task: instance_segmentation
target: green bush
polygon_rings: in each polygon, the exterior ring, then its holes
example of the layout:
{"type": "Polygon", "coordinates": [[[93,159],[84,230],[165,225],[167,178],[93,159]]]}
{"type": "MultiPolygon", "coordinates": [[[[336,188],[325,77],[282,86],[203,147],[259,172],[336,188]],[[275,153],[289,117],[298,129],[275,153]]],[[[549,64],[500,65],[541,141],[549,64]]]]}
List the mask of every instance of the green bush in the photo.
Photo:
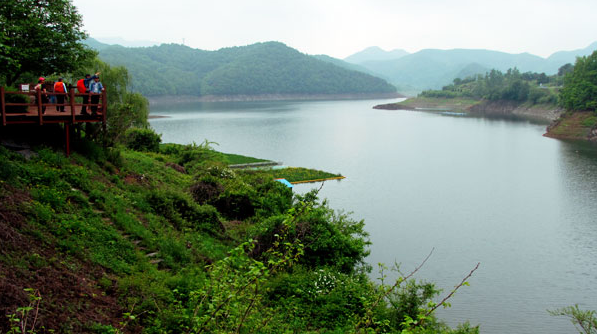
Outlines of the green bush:
{"type": "MultiPolygon", "coordinates": [[[[315,204],[317,199],[312,191],[304,196],[296,195],[297,201],[294,208],[295,210],[306,202],[313,203],[313,207],[300,215],[294,228],[288,231],[293,238],[297,238],[304,246],[304,253],[298,262],[309,268],[333,268],[343,273],[352,273],[362,267],[366,272],[369,268],[364,264],[365,257],[369,254],[368,247],[368,235],[364,230],[364,221],[355,221],[345,214],[338,214],[328,207],[326,202],[315,204]]],[[[283,215],[264,219],[256,225],[250,233],[257,242],[255,251],[259,257],[261,251],[270,248],[283,229],[283,215]]]]}
{"type": "Polygon", "coordinates": [[[195,201],[200,204],[204,204],[215,200],[224,190],[224,188],[217,178],[210,176],[203,177],[199,182],[192,185],[190,189],[191,194],[195,201]]]}
{"type": "Polygon", "coordinates": [[[125,137],[125,142],[127,147],[134,150],[139,151],[159,152],[160,148],[159,145],[161,141],[161,135],[156,133],[153,129],[130,128],[126,130],[125,137]]]}
{"type": "Polygon", "coordinates": [[[243,220],[255,215],[255,212],[258,205],[256,191],[249,185],[241,181],[233,182],[225,187],[225,191],[216,199],[212,200],[210,204],[214,205],[223,216],[229,219],[243,220]]]}
{"type": "Polygon", "coordinates": [[[188,228],[192,228],[196,230],[203,230],[207,232],[214,233],[222,231],[223,227],[220,223],[217,211],[211,205],[198,205],[189,201],[189,200],[178,193],[159,190],[150,192],[146,198],[152,209],[156,214],[161,215],[170,221],[177,229],[188,228]]]}
{"type": "Polygon", "coordinates": [[[269,288],[268,299],[274,302],[296,310],[294,316],[303,319],[309,319],[309,326],[316,328],[337,329],[350,325],[355,315],[360,316],[366,310],[363,303],[364,297],[374,293],[373,286],[368,283],[365,277],[348,275],[324,268],[314,271],[310,271],[303,268],[297,268],[291,273],[284,273],[273,279],[269,288]]]}

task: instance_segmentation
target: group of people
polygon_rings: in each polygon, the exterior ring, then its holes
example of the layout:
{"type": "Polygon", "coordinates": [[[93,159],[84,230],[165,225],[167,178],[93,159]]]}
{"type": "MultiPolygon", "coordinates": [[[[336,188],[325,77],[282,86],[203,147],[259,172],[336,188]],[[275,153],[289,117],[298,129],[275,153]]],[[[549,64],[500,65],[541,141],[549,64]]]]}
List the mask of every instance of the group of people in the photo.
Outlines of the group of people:
{"type": "MultiPolygon", "coordinates": [[[[88,95],[82,96],[83,100],[83,104],[81,112],[82,115],[90,115],[87,111],[87,105],[91,103],[91,109],[92,115],[96,115],[99,103],[100,93],[105,89],[99,79],[99,71],[92,76],[86,73],[85,78],[78,80],[76,86],[79,93],[88,95]]],[[[68,90],[63,78],[59,78],[57,82],[55,82],[53,87],[54,93],[60,93],[49,96],[47,91],[44,87],[45,79],[44,77],[40,77],[37,84],[34,89],[41,92],[42,113],[45,113],[46,109],[46,104],[50,101],[50,97],[56,100],[51,102],[56,104],[56,110],[62,112],[66,111],[64,105],[68,90]]]]}

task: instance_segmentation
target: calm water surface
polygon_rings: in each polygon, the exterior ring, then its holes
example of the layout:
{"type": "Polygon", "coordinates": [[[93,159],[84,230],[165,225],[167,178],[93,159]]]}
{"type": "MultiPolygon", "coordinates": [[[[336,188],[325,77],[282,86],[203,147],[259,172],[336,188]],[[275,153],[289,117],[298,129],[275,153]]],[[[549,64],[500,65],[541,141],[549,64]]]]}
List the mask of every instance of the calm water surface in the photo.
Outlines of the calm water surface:
{"type": "MultiPolygon", "coordinates": [[[[451,325],[468,320],[480,325],[483,333],[575,333],[567,319],[550,317],[545,310],[578,303],[583,308],[597,309],[597,145],[567,142],[541,137],[546,125],[523,121],[455,116],[434,113],[374,110],[373,105],[390,101],[364,101],[214,103],[213,103],[179,105],[168,109],[153,107],[151,113],[170,117],[151,120],[151,124],[167,143],[202,143],[205,139],[219,143],[216,150],[282,161],[285,165],[309,167],[344,174],[346,180],[326,182],[321,193],[334,208],[353,212],[355,218],[364,219],[373,244],[368,260],[371,264],[400,262],[404,272],[415,267],[434,248],[432,257],[418,274],[418,278],[430,280],[448,292],[480,261],[480,268],[469,281],[471,285],[460,290],[452,299],[452,308],[439,312],[451,325]]],[[[316,185],[302,185],[294,188],[300,193],[316,185]]]]}

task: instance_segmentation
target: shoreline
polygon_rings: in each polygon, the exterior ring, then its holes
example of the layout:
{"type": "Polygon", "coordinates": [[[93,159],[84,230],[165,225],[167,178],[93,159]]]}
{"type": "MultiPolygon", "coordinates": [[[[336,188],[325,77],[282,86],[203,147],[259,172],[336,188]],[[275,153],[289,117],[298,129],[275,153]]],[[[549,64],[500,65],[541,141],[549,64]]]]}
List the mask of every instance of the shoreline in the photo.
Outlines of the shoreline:
{"type": "Polygon", "coordinates": [[[405,96],[398,93],[361,93],[357,94],[270,94],[248,95],[212,95],[200,96],[178,95],[168,95],[147,97],[150,105],[155,105],[179,103],[214,102],[239,102],[262,101],[290,101],[294,100],[303,101],[315,100],[313,101],[326,100],[356,100],[379,99],[385,99],[400,98],[405,96]]]}
{"type": "Polygon", "coordinates": [[[432,111],[444,110],[445,111],[459,111],[471,114],[495,116],[509,116],[509,115],[526,117],[552,122],[558,119],[565,111],[557,106],[549,105],[531,105],[523,104],[512,101],[490,101],[463,99],[457,98],[453,99],[431,98],[418,98],[410,98],[404,101],[396,103],[377,105],[373,107],[374,109],[397,110],[432,111]]]}

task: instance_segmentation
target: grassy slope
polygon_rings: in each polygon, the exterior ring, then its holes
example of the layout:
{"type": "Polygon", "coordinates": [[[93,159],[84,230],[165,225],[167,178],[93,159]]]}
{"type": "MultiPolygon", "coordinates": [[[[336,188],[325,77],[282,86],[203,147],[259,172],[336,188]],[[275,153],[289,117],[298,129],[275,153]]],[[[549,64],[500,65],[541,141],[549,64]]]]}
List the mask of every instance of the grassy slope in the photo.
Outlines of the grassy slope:
{"type": "MultiPolygon", "coordinates": [[[[2,248],[0,255],[0,288],[2,299],[10,301],[2,305],[3,314],[11,314],[17,307],[27,305],[27,295],[21,288],[38,288],[43,299],[39,321],[47,327],[62,332],[80,332],[88,330],[94,326],[118,324],[129,307],[153,309],[166,304],[172,298],[171,286],[184,286],[189,274],[200,275],[203,265],[223,256],[228,248],[227,242],[211,231],[193,226],[176,226],[185,222],[184,218],[173,216],[168,219],[151,207],[151,192],[174,194],[190,201],[184,190],[190,185],[191,177],[166,166],[167,157],[130,151],[123,151],[120,170],[107,161],[102,165],[76,154],[68,159],[49,150],[38,151],[38,156],[28,161],[1,148],[2,180],[1,186],[3,218],[1,228],[11,246],[2,248]]],[[[0,319],[0,329],[7,330],[6,319],[0,319]]]]}
{"type": "MultiPolygon", "coordinates": [[[[126,150],[106,156],[91,153],[92,159],[75,153],[69,159],[49,149],[41,149],[29,160],[0,146],[0,235],[2,242],[0,254],[0,310],[4,314],[15,314],[16,309],[29,303],[26,288],[38,289],[42,298],[38,323],[60,332],[81,332],[119,326],[127,321],[122,315],[135,310],[168,313],[177,294],[202,286],[205,279],[205,266],[224,257],[233,244],[237,244],[234,229],[246,229],[245,224],[235,219],[234,212],[217,211],[209,205],[200,205],[193,201],[189,189],[195,181],[179,163],[187,159],[186,169],[195,173],[206,166],[196,161],[203,161],[224,178],[230,178],[224,166],[228,163],[254,162],[261,159],[228,154],[202,149],[186,151],[179,145],[163,145],[163,152],[177,152],[182,154],[144,153],[126,150]]],[[[246,189],[247,183],[254,184],[247,192],[261,198],[271,198],[285,187],[273,181],[273,171],[239,171],[231,173],[249,173],[238,187],[246,189]]],[[[0,319],[0,333],[8,330],[7,317],[0,319]]],[[[127,331],[136,331],[141,325],[137,322],[127,326],[127,331]]],[[[303,177],[311,177],[315,171],[301,169],[303,177]]],[[[242,192],[232,189],[234,196],[242,196],[242,192]]]]}
{"type": "Polygon", "coordinates": [[[571,113],[567,113],[563,115],[553,124],[549,127],[545,136],[563,139],[582,139],[584,140],[589,139],[589,135],[592,129],[594,129],[597,124],[597,115],[592,112],[575,112],[571,113]]]}

